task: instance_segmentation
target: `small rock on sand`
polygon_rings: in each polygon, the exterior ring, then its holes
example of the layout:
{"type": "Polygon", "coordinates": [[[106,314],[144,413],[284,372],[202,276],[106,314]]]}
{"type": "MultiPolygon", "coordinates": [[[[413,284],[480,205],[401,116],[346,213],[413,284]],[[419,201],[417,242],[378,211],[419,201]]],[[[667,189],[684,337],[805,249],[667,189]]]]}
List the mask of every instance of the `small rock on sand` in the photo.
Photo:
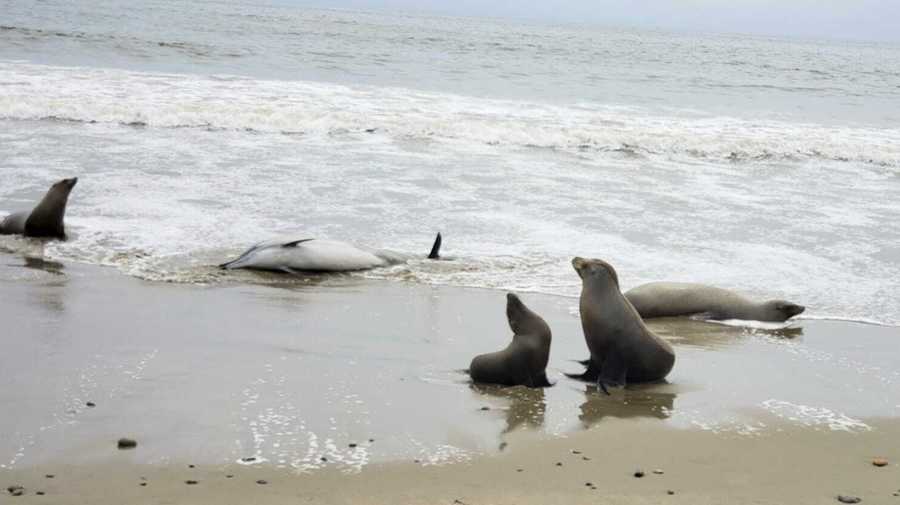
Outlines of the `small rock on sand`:
{"type": "Polygon", "coordinates": [[[52,479],[56,476],[53,474],[47,474],[46,473],[45,478],[50,479],[52,479]]]}
{"type": "Polygon", "coordinates": [[[349,443],[348,446],[350,448],[355,448],[357,447],[357,443],[349,443]]]}
{"type": "Polygon", "coordinates": [[[563,466],[562,462],[556,462],[556,466],[563,466]]]}
{"type": "Polygon", "coordinates": [[[634,475],[635,478],[640,478],[644,477],[645,474],[644,471],[640,470],[636,470],[633,475],[634,475]]]}
{"type": "Polygon", "coordinates": [[[189,464],[188,467],[191,468],[195,468],[195,465],[193,464],[189,464]]]}
{"type": "Polygon", "coordinates": [[[89,401],[87,403],[86,401],[86,406],[92,408],[96,406],[97,405],[93,402],[89,401]]]}
{"type": "Polygon", "coordinates": [[[267,481],[263,479],[260,479],[255,482],[259,485],[265,485],[269,483],[267,481]]]}
{"type": "Polygon", "coordinates": [[[859,503],[862,501],[859,497],[847,495],[838,495],[837,500],[842,503],[849,504],[854,504],[859,503]]]}
{"type": "Polygon", "coordinates": [[[376,440],[373,438],[372,438],[368,439],[369,444],[370,443],[372,443],[376,440]]]}
{"type": "Polygon", "coordinates": [[[872,460],[872,464],[877,467],[883,467],[888,465],[889,463],[887,459],[883,458],[875,458],[872,460]]]}
{"type": "Polygon", "coordinates": [[[672,490],[668,490],[667,493],[669,495],[673,495],[676,493],[672,490]]]}
{"type": "Polygon", "coordinates": [[[139,485],[142,487],[146,487],[147,485],[147,483],[145,482],[141,482],[139,485]]]}
{"type": "Polygon", "coordinates": [[[35,494],[39,496],[44,496],[45,494],[45,492],[41,491],[37,491],[35,494]]]}
{"type": "Polygon", "coordinates": [[[252,462],[256,461],[257,458],[255,457],[245,457],[240,459],[243,462],[252,462]]]}
{"type": "Polygon", "coordinates": [[[120,449],[131,449],[136,447],[137,443],[134,439],[126,438],[120,438],[117,443],[117,447],[120,449]]]}
{"type": "Polygon", "coordinates": [[[26,489],[22,486],[18,485],[12,485],[14,486],[9,486],[7,489],[8,493],[13,496],[20,496],[24,494],[25,490],[26,489]]]}
{"type": "Polygon", "coordinates": [[[654,469],[653,472],[655,474],[660,475],[664,474],[664,471],[661,469],[654,469]]]}
{"type": "Polygon", "coordinates": [[[227,474],[229,475],[224,476],[229,479],[233,478],[233,475],[231,474],[227,474]]]}
{"type": "Polygon", "coordinates": [[[484,406],[480,408],[480,410],[485,411],[491,410],[490,409],[490,407],[486,406],[484,406]]]}
{"type": "Polygon", "coordinates": [[[186,479],[185,484],[190,485],[194,485],[198,484],[198,481],[194,480],[187,480],[186,479]]]}

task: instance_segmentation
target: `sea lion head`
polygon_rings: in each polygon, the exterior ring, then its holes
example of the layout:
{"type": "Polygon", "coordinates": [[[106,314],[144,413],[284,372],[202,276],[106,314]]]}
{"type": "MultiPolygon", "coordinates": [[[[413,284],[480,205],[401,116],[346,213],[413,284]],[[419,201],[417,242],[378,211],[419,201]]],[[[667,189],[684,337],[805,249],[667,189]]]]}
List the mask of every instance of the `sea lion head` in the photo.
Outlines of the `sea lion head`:
{"type": "Polygon", "coordinates": [[[592,280],[607,283],[611,281],[618,290],[619,282],[617,274],[614,268],[608,263],[599,259],[589,259],[578,257],[572,258],[572,265],[580,277],[585,282],[592,280]]]}
{"type": "Polygon", "coordinates": [[[536,333],[549,335],[550,331],[549,327],[543,319],[532,311],[520,300],[518,296],[512,293],[507,293],[507,305],[506,312],[509,324],[514,334],[532,334],[536,333]]]}
{"type": "Polygon", "coordinates": [[[783,321],[800,314],[805,311],[805,306],[796,304],[783,300],[771,300],[763,304],[763,309],[766,315],[764,319],[772,321],[783,321]]]}
{"type": "Polygon", "coordinates": [[[59,190],[58,188],[64,189],[67,196],[78,182],[78,177],[71,177],[73,178],[63,179],[53,184],[52,189],[59,190]]]}

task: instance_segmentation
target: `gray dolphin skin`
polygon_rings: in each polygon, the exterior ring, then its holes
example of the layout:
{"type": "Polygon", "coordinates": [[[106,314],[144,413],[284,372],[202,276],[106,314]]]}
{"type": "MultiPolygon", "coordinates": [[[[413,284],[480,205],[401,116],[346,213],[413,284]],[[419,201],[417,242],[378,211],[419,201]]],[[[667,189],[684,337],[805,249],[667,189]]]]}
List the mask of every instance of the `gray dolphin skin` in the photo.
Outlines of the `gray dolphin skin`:
{"type": "Polygon", "coordinates": [[[623,386],[627,383],[654,382],[664,379],[675,365],[675,353],[670,344],[649,330],[636,310],[620,291],[618,276],[613,267],[603,260],[575,257],[571,264],[583,281],[579,306],[584,336],[590,353],[586,373],[579,375],[568,375],[574,378],[596,381],[601,389],[608,394],[607,386],[623,386]]]}
{"type": "Polygon", "coordinates": [[[752,320],[768,322],[782,322],[805,311],[804,306],[783,300],[772,300],[761,302],[754,302],[732,291],[702,284],[666,282],[653,282],[636,287],[625,293],[625,297],[631,302],[642,318],[689,316],[702,319],[724,320],[729,319],[752,320]]]}
{"type": "Polygon", "coordinates": [[[22,211],[13,213],[5,217],[0,224],[0,234],[19,234],[29,237],[66,239],[64,219],[69,194],[77,183],[78,177],[63,179],[53,184],[40,202],[30,211],[22,211]]]}
{"type": "Polygon", "coordinates": [[[546,376],[546,371],[552,337],[550,328],[542,318],[531,310],[513,293],[508,293],[506,312],[509,324],[514,334],[512,341],[505,349],[495,352],[476,356],[470,364],[469,373],[473,382],[496,384],[508,386],[524,385],[530,387],[546,387],[551,385],[546,376]]]}

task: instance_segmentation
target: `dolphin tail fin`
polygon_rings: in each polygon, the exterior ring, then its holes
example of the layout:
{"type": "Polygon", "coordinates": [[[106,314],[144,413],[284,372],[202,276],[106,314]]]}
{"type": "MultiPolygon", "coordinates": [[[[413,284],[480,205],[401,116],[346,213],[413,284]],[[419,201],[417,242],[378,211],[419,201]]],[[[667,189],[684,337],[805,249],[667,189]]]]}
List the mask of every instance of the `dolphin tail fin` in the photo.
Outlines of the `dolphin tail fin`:
{"type": "Polygon", "coordinates": [[[439,259],[440,257],[439,253],[442,242],[442,237],[440,232],[438,232],[429,255],[426,257],[429,259],[439,259]]]}

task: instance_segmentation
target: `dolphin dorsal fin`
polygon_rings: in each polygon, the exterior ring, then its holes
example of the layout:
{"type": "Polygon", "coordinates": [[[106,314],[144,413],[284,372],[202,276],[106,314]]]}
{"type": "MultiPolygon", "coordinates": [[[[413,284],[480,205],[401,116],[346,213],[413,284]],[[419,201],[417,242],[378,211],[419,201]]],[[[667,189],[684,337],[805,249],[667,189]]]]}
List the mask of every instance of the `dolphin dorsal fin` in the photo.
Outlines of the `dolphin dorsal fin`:
{"type": "Polygon", "coordinates": [[[442,241],[442,237],[440,232],[438,232],[433,245],[431,251],[427,257],[429,259],[440,259],[439,253],[442,241]]]}
{"type": "Polygon", "coordinates": [[[296,247],[301,243],[311,241],[315,239],[307,238],[309,239],[302,239],[285,243],[281,244],[281,247],[288,248],[292,247],[296,247]]]}

